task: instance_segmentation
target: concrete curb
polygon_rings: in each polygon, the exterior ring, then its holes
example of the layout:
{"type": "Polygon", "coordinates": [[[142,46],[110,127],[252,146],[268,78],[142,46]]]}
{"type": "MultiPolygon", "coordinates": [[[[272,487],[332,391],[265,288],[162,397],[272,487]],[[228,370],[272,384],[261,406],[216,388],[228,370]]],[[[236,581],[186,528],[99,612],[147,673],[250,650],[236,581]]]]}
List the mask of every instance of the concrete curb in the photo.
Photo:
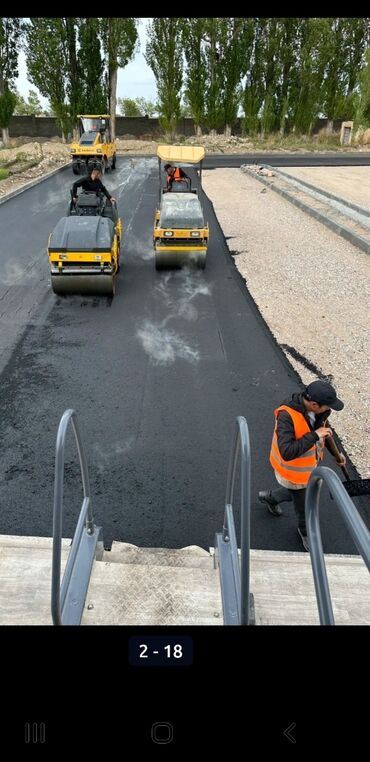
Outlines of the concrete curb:
{"type": "Polygon", "coordinates": [[[36,186],[45,180],[70,166],[70,162],[68,162],[46,174],[36,178],[17,189],[6,194],[0,198],[0,204],[2,204],[25,191],[36,186]]]}
{"type": "MultiPolygon", "coordinates": [[[[347,240],[353,245],[362,250],[366,253],[370,255],[370,243],[360,236],[355,234],[345,226],[335,222],[317,210],[312,208],[304,202],[293,196],[283,189],[275,187],[272,182],[258,175],[253,170],[249,170],[244,164],[240,169],[247,174],[256,179],[285,198],[287,200],[303,210],[309,215],[315,218],[325,225],[334,232],[347,240]]],[[[271,168],[266,165],[266,168],[273,169],[271,168]]]]}
{"type": "MultiPolygon", "coordinates": [[[[309,189],[319,193],[345,206],[346,206],[363,215],[370,217],[370,210],[365,209],[356,204],[323,189],[317,187],[308,182],[301,179],[296,178],[287,172],[281,170],[274,167],[273,171],[288,179],[298,182],[309,189]]],[[[272,169],[272,165],[267,165],[261,164],[260,166],[270,170],[272,169]]]]}

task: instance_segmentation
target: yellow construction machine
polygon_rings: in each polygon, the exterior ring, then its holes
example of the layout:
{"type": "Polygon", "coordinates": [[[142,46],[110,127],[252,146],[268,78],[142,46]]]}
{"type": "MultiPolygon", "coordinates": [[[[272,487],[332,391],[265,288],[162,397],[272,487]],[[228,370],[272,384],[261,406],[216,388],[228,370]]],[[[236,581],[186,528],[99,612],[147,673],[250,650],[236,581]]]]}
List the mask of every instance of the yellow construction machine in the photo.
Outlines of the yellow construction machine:
{"type": "Polygon", "coordinates": [[[50,267],[52,289],[57,295],[78,294],[114,296],[117,276],[120,266],[120,247],[122,236],[122,223],[118,216],[116,204],[102,195],[92,192],[83,192],[78,196],[76,204],[72,198],[65,217],[61,218],[50,235],[48,245],[48,256],[50,267]]]}
{"type": "Polygon", "coordinates": [[[209,226],[204,221],[204,216],[197,189],[192,188],[191,179],[171,182],[171,190],[164,184],[162,162],[166,162],[174,166],[183,166],[199,164],[200,168],[199,181],[199,189],[201,185],[202,162],[205,155],[204,147],[167,145],[159,145],[157,151],[159,167],[159,203],[155,215],[153,238],[153,244],[155,252],[155,269],[171,268],[191,264],[203,269],[205,268],[209,236],[209,226]]]}
{"type": "Polygon", "coordinates": [[[110,123],[111,115],[78,115],[80,137],[77,142],[72,142],[70,146],[72,162],[72,168],[74,175],[90,173],[92,169],[98,168],[103,174],[107,168],[115,169],[116,165],[116,144],[111,140],[110,123]]]}

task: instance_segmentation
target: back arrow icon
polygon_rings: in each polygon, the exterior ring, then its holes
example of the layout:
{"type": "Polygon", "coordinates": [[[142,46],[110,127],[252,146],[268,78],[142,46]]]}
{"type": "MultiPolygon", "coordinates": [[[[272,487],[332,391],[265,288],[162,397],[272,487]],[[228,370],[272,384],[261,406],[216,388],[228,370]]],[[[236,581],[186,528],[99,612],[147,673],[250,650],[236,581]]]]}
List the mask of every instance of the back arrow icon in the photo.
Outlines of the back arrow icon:
{"type": "Polygon", "coordinates": [[[291,723],[287,729],[283,732],[287,739],[294,744],[296,743],[296,739],[291,735],[291,731],[293,731],[296,726],[296,723],[291,723]]]}

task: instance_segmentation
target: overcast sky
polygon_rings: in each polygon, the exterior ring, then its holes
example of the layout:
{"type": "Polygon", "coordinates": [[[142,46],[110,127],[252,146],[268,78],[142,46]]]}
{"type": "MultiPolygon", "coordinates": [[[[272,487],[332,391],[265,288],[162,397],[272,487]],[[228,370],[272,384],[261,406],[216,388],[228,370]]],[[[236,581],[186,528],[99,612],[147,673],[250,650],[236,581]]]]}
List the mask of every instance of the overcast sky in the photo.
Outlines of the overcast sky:
{"type": "MultiPolygon", "coordinates": [[[[131,62],[123,69],[118,69],[117,97],[126,97],[130,98],[143,97],[152,100],[156,100],[156,90],[155,79],[151,69],[147,65],[143,54],[146,46],[146,25],[150,19],[146,18],[141,18],[138,30],[140,41],[140,51],[131,62]]],[[[39,93],[36,87],[27,80],[27,70],[24,52],[19,55],[19,75],[16,84],[17,89],[23,97],[27,97],[30,89],[35,90],[39,93]]],[[[46,109],[48,101],[40,96],[40,101],[46,109]]]]}

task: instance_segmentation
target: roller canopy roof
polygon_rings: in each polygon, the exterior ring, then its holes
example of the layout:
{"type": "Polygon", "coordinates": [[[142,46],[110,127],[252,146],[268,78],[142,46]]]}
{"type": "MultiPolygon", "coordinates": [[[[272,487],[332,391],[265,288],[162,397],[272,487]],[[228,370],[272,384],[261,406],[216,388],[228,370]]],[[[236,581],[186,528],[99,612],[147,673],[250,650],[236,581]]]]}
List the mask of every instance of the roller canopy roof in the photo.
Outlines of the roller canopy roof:
{"type": "Polygon", "coordinates": [[[195,164],[200,162],[205,156],[205,150],[203,147],[195,146],[160,145],[159,145],[157,149],[157,156],[164,161],[195,164]]]}

